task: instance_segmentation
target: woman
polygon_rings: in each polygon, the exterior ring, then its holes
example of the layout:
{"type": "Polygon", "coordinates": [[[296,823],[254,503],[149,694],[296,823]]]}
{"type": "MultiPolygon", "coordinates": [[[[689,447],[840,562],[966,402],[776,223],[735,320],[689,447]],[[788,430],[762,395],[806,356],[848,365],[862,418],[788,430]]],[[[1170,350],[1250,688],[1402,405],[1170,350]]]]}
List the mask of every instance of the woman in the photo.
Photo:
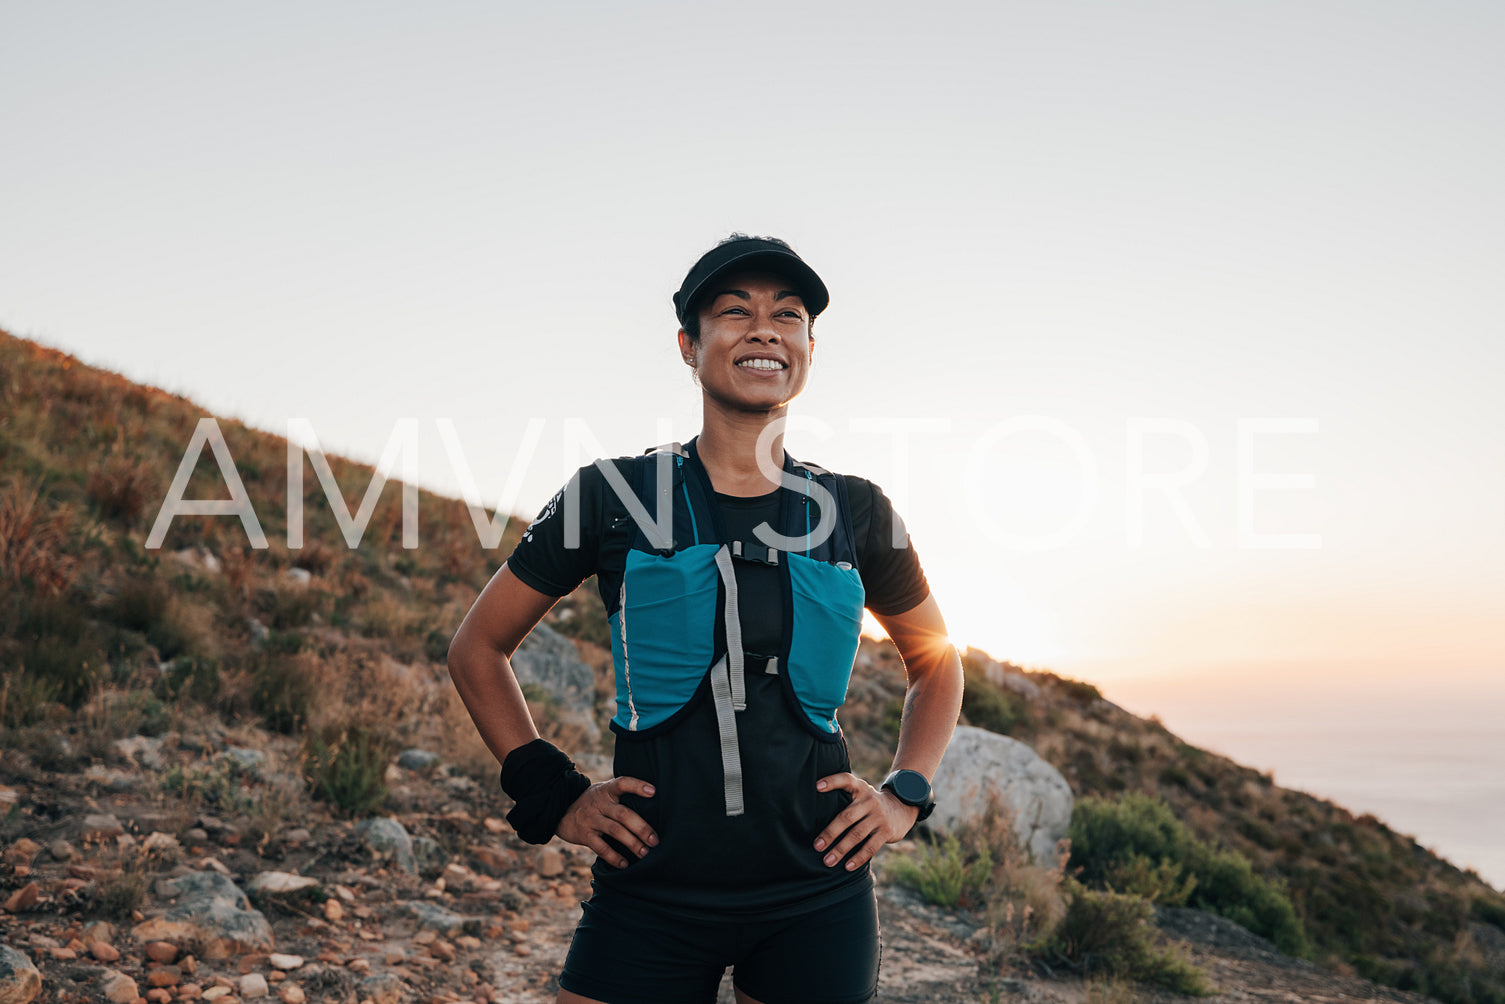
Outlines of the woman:
{"type": "Polygon", "coordinates": [[[648,1004],[711,1002],[725,968],[732,966],[738,1004],[869,1002],[876,991],[881,948],[870,860],[883,844],[899,840],[933,807],[928,790],[959,714],[963,672],[917,558],[883,492],[864,479],[835,475],[785,455],[781,433],[789,404],[804,388],[814,354],[813,321],[829,300],[820,277],[782,241],[735,234],[701,257],[675,295],[679,349],[703,392],[703,429],[691,443],[586,466],[551,501],[483,591],[455,635],[448,658],[453,679],[484,740],[502,763],[502,786],[518,803],[508,817],[523,839],[543,843],[555,836],[596,850],[592,887],[560,978],[559,1003],[648,1004]],[[610,616],[617,683],[615,778],[593,783],[537,732],[507,659],[552,604],[595,573],[610,616]],[[902,654],[909,683],[893,771],[878,788],[852,774],[836,711],[844,697],[865,606],[874,613],[902,654]]]}

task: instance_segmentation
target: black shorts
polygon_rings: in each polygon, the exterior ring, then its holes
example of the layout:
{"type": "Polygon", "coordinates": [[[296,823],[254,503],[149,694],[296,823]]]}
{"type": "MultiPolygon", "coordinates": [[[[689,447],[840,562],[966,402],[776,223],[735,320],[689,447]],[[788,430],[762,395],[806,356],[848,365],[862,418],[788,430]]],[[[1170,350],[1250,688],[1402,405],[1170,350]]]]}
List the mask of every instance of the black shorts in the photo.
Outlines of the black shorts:
{"type": "Polygon", "coordinates": [[[600,888],[583,906],[583,914],[575,932],[558,983],[563,989],[606,1004],[714,1004],[725,969],[733,967],[733,985],[762,1004],[867,1004],[876,995],[882,944],[874,889],[787,919],[753,922],[731,919],[716,922],[682,919],[635,898],[600,888]]]}

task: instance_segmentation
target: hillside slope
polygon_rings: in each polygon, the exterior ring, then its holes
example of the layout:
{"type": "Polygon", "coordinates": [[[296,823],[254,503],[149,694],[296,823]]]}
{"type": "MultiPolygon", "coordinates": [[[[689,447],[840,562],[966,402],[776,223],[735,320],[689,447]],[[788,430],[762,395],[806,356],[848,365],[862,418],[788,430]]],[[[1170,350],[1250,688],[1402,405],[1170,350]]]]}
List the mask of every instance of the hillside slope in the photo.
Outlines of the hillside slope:
{"type": "MultiPolygon", "coordinates": [[[[403,549],[398,486],[384,491],[359,547],[347,548],[317,478],[304,479],[306,547],[286,547],[286,442],[231,421],[218,423],[269,544],[253,548],[239,519],[196,515],[175,520],[160,550],[143,544],[202,412],[194,403],[82,364],[65,354],[0,332],[0,648],[4,786],[44,794],[11,806],[0,834],[8,844],[44,819],[50,787],[76,775],[79,800],[101,799],[124,764],[118,741],[155,736],[187,751],[209,722],[220,739],[200,741],[204,757],[222,751],[231,732],[251,743],[286,743],[288,768],[279,782],[221,776],[190,757],[146,786],[169,820],[192,824],[193,809],[256,787],[258,803],[236,838],[240,848],[276,849],[303,820],[335,819],[343,810],[317,800],[300,776],[325,741],[391,752],[409,746],[439,751],[450,775],[479,786],[499,818],[494,762],[478,740],[444,675],[448,637],[515,541],[523,524],[513,519],[498,550],[483,552],[464,504],[420,491],[418,549],[403,549]]],[[[1163,800],[1198,837],[1246,857],[1260,875],[1285,883],[1321,967],[1458,1002],[1505,1001],[1505,897],[1375,819],[1273,784],[1270,777],[1181,742],[1156,721],[1137,718],[1103,699],[1093,686],[968,653],[964,721],[1021,738],[1062,771],[1080,799],[1141,792],[1163,800]]],[[[892,756],[904,675],[891,646],[865,642],[841,718],[859,774],[880,777],[892,756]]],[[[589,581],[548,615],[596,669],[600,698],[610,693],[609,655],[600,600],[589,581]]],[[[594,751],[540,699],[534,708],[544,734],[574,752],[610,756],[610,731],[594,751]]],[[[189,481],[186,498],[227,498],[221,471],[206,451],[189,481]]],[[[328,458],[352,512],[373,475],[370,467],[328,458]]],[[[68,901],[75,918],[101,907],[99,883],[68,901]]],[[[6,865],[2,895],[26,889],[29,866],[6,865]]],[[[359,812],[406,811],[400,792],[366,804],[359,812]]]]}

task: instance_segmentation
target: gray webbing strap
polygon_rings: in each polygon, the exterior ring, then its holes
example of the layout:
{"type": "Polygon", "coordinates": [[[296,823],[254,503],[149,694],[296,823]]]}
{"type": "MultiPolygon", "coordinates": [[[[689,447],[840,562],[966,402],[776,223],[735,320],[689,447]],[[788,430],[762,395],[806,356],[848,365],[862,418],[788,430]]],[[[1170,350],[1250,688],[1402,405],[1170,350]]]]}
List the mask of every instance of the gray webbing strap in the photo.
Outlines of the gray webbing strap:
{"type": "Polygon", "coordinates": [[[735,712],[746,707],[743,657],[735,573],[727,545],[721,545],[715,558],[725,587],[725,627],[727,654],[711,670],[712,693],[718,724],[721,757],[723,765],[726,812],[728,816],[742,815],[744,810],[742,775],[735,717],[735,712]]]}
{"type": "Polygon", "coordinates": [[[727,661],[724,656],[711,670],[712,693],[718,724],[721,757],[723,765],[726,815],[734,816],[743,814],[744,809],[741,766],[735,720],[727,675],[727,661]]]}
{"type": "Polygon", "coordinates": [[[743,652],[736,577],[731,555],[727,546],[723,544],[716,554],[716,560],[725,588],[726,599],[724,612],[728,665],[731,677],[731,693],[734,710],[740,711],[746,708],[743,652]]]}

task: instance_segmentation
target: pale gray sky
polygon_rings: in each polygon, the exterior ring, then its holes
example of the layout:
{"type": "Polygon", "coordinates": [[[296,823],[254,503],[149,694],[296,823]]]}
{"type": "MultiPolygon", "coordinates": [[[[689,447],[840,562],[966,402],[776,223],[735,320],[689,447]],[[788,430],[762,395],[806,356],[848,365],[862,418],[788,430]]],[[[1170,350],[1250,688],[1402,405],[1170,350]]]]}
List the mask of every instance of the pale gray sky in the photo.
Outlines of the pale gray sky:
{"type": "Polygon", "coordinates": [[[1265,665],[1497,678],[1505,667],[1505,402],[1497,287],[1504,263],[1505,104],[1498,64],[1505,10],[1493,3],[1266,2],[1255,4],[498,4],[5,4],[0,23],[0,325],[277,433],[307,417],[327,449],[375,463],[397,419],[420,420],[423,484],[459,492],[434,421],[453,419],[487,505],[495,505],[532,418],[546,420],[515,505],[530,515],[586,456],[565,452],[566,420],[579,419],[608,453],[635,452],[657,441],[659,416],[683,439],[697,428],[698,395],[677,357],[669,295],[694,257],[732,229],[785,236],[827,279],[833,302],[816,327],[820,349],[791,453],[879,481],[900,504],[956,637],[1002,656],[1100,680],[1178,671],[1208,682],[1265,665]],[[1311,476],[1310,489],[1255,493],[1256,530],[1321,535],[1317,551],[1240,548],[1237,525],[1238,421],[1250,418],[1303,418],[1319,431],[1256,438],[1253,470],[1311,476]],[[1146,442],[1145,470],[1174,473],[1206,442],[1206,472],[1183,489],[1189,523],[1158,493],[1146,495],[1143,548],[1126,533],[1128,429],[1145,417],[1180,423],[1146,442]],[[1045,552],[1011,550],[995,533],[1040,537],[1061,526],[1082,495],[1078,461],[1056,438],[999,438],[1000,422],[1037,415],[1078,436],[1099,482],[1080,532],[1045,552]],[[877,421],[898,417],[945,428],[915,440],[907,475],[877,421]]]}

